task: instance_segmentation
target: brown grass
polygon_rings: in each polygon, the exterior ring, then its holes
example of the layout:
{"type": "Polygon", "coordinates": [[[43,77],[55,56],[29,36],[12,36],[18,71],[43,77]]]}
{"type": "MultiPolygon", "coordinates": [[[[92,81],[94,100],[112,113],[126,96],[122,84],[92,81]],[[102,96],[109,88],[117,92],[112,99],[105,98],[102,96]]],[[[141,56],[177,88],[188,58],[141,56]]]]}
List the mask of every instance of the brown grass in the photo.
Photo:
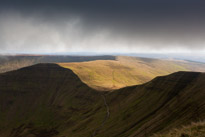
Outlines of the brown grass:
{"type": "Polygon", "coordinates": [[[191,123],[190,125],[184,126],[180,128],[177,129],[173,129],[171,130],[167,133],[161,134],[157,134],[152,137],[205,137],[205,121],[201,121],[199,122],[191,123]]]}

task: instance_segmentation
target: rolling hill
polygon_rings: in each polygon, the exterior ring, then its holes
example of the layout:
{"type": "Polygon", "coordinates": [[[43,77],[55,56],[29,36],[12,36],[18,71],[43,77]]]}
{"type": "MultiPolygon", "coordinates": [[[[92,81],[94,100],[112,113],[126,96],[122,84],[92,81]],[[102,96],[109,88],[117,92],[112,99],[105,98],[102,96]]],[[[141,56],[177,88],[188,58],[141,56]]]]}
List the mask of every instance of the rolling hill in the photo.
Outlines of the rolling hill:
{"type": "Polygon", "coordinates": [[[106,137],[147,137],[159,132],[165,132],[173,128],[196,121],[205,119],[205,84],[205,74],[197,72],[178,72],[165,76],[161,76],[141,85],[127,87],[109,92],[100,92],[89,87],[80,80],[77,75],[70,70],[62,67],[56,64],[38,64],[33,66],[27,67],[17,70],[0,74],[0,136],[3,137],[106,137]]]}
{"type": "Polygon", "coordinates": [[[82,81],[91,87],[98,90],[109,90],[118,89],[123,87],[130,86],[138,84],[142,84],[149,81],[157,76],[160,76],[170,74],[174,72],[181,71],[196,71],[205,72],[205,64],[201,63],[185,61],[167,60],[154,59],[146,58],[141,58],[121,56],[117,56],[115,60],[98,60],[85,62],[65,63],[57,63],[61,66],[72,70],[79,76],[82,81]]]}
{"type": "Polygon", "coordinates": [[[18,69],[24,67],[29,66],[40,63],[49,63],[66,62],[82,62],[86,61],[101,60],[115,60],[115,57],[113,56],[70,56],[46,55],[21,55],[5,56],[1,56],[0,54],[0,73],[6,72],[9,71],[18,69]]]}

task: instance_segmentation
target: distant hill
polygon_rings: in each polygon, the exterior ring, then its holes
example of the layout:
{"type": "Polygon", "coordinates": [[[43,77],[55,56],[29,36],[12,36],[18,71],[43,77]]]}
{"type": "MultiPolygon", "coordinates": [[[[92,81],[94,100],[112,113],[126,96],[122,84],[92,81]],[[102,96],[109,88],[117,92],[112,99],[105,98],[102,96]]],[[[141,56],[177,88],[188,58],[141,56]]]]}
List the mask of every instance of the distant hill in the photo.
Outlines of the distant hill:
{"type": "Polygon", "coordinates": [[[24,67],[33,65],[39,63],[49,63],[66,62],[82,62],[86,61],[101,60],[115,60],[115,57],[113,56],[68,56],[46,55],[17,55],[15,56],[0,56],[0,73],[1,73],[9,71],[18,69],[24,67]]]}
{"type": "Polygon", "coordinates": [[[179,71],[190,71],[205,72],[205,64],[191,61],[169,60],[154,59],[148,58],[133,57],[123,56],[72,56],[38,55],[20,55],[16,56],[0,56],[0,73],[6,72],[24,67],[29,66],[40,63],[57,63],[63,67],[71,69],[79,76],[81,80],[89,86],[95,89],[104,91],[107,90],[112,90],[134,85],[138,84],[142,84],[149,81],[157,76],[167,75],[168,74],[179,71]]]}
{"type": "Polygon", "coordinates": [[[63,68],[55,64],[38,64],[33,66],[27,67],[17,70],[0,74],[0,136],[5,137],[91,137],[147,137],[159,132],[161,133],[180,126],[190,124],[191,122],[205,119],[205,83],[205,74],[197,72],[178,72],[165,76],[158,77],[144,84],[135,86],[127,87],[111,92],[100,92],[90,88],[79,79],[71,70],[63,68]]]}
{"type": "Polygon", "coordinates": [[[168,74],[179,71],[196,71],[205,72],[205,64],[201,63],[185,61],[169,60],[165,60],[146,58],[131,57],[123,56],[118,56],[117,55],[116,60],[99,60],[86,62],[72,63],[58,63],[63,67],[68,68],[73,70],[81,79],[81,80],[87,84],[91,87],[98,90],[107,90],[118,89],[123,87],[130,86],[138,84],[142,84],[149,81],[157,76],[167,75],[168,74]]]}

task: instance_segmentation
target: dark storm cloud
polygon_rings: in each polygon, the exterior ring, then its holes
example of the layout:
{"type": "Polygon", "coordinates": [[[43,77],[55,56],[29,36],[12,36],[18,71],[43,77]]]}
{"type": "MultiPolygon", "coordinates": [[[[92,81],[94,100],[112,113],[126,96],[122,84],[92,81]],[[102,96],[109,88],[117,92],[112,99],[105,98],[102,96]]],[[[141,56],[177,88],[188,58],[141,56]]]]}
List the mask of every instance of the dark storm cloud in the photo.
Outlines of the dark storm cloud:
{"type": "MultiPolygon", "coordinates": [[[[1,32],[0,35],[1,47],[8,50],[9,45],[16,43],[18,48],[25,47],[21,44],[30,45],[46,45],[45,43],[49,41],[45,47],[49,48],[57,44],[62,46],[62,50],[70,49],[74,51],[78,49],[82,50],[88,48],[95,50],[97,49],[107,51],[103,48],[110,48],[110,44],[114,48],[118,47],[124,50],[152,50],[170,49],[173,48],[193,50],[192,49],[200,50],[205,48],[204,42],[205,36],[205,1],[201,0],[77,0],[7,0],[2,0],[0,6],[1,17],[0,22],[0,28],[4,28],[5,33],[1,32]],[[24,38],[28,35],[22,34],[22,37],[9,38],[11,32],[10,28],[7,24],[8,20],[11,27],[22,27],[22,31],[31,35],[29,38],[24,38]],[[14,42],[9,44],[9,40],[14,42]],[[7,33],[7,36],[1,36],[7,33]],[[24,39],[21,41],[15,39],[24,39]],[[40,31],[43,29],[44,33],[40,31]],[[97,45],[100,41],[102,43],[97,45]],[[74,33],[72,36],[71,32],[74,33]],[[48,40],[52,39],[51,42],[48,40]]],[[[28,46],[31,51],[33,46],[28,46]]],[[[9,46],[11,50],[13,47],[9,46]]],[[[17,29],[16,31],[21,31],[17,29]]]]}

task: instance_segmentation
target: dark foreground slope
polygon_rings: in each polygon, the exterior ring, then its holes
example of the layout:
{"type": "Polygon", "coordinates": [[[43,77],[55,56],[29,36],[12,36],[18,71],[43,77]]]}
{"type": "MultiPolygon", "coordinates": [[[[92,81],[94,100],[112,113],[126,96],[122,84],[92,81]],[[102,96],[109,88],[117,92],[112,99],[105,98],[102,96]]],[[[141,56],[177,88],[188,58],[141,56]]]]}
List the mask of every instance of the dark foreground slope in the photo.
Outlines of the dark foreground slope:
{"type": "Polygon", "coordinates": [[[106,136],[112,135],[112,137],[140,137],[149,136],[157,132],[163,132],[173,127],[177,128],[178,126],[190,123],[192,121],[204,120],[205,116],[205,74],[201,73],[193,72],[178,72],[167,76],[158,77],[151,81],[143,85],[130,87],[121,89],[107,95],[107,101],[110,108],[111,115],[104,128],[103,133],[107,133],[103,135],[106,136]]]}
{"type": "Polygon", "coordinates": [[[70,70],[66,69],[54,64],[40,64],[10,72],[0,74],[0,137],[55,137],[53,136],[63,137],[143,137],[151,135],[158,132],[163,132],[172,128],[187,124],[191,122],[205,119],[205,74],[194,72],[178,72],[167,76],[159,77],[143,85],[128,87],[111,92],[104,93],[95,91],[80,81],[80,79],[70,70]]]}
{"type": "Polygon", "coordinates": [[[71,70],[66,69],[62,68],[55,64],[39,64],[29,67],[23,68],[19,70],[6,73],[0,75],[0,136],[6,136],[25,137],[29,136],[46,137],[50,137],[56,135],[60,135],[64,132],[68,132],[71,137],[72,133],[76,136],[89,136],[98,124],[103,120],[104,116],[104,105],[103,100],[99,93],[93,90],[83,83],[80,80],[71,70]],[[96,116],[95,122],[91,116],[95,115],[96,112],[102,112],[103,116],[96,116]]]}

